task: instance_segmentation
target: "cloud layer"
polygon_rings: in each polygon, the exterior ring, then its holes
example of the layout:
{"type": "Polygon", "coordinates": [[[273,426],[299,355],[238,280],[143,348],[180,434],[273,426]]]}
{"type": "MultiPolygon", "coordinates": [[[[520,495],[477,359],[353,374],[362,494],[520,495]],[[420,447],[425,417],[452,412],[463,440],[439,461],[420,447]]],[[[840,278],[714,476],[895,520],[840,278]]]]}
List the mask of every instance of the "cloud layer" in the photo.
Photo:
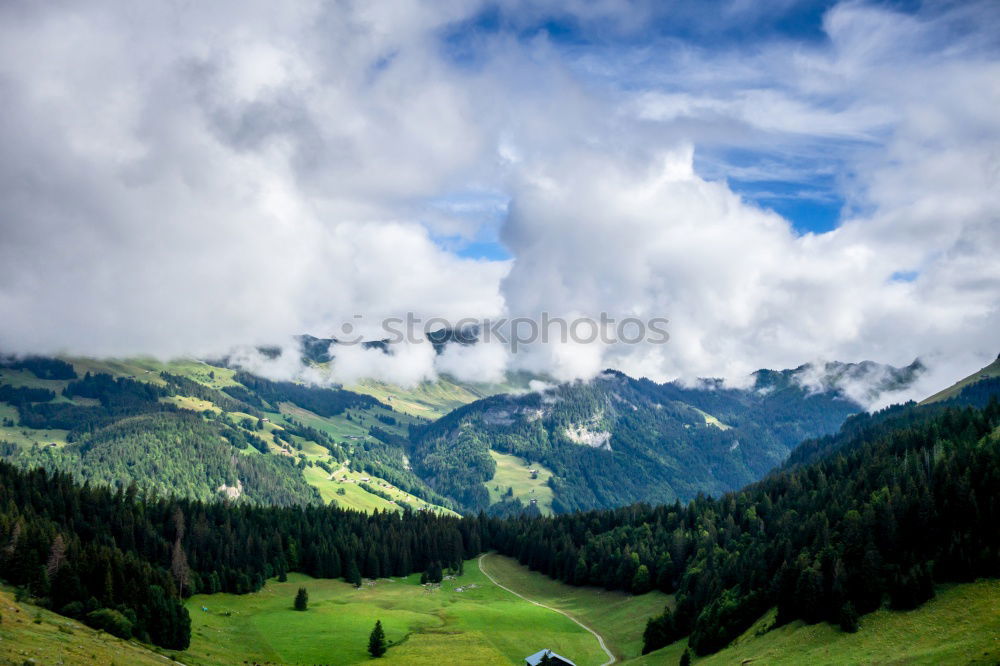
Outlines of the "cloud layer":
{"type": "Polygon", "coordinates": [[[566,378],[592,375],[608,365],[655,378],[743,375],[759,367],[792,367],[817,358],[905,363],[921,355],[941,384],[980,367],[997,353],[1000,309],[1000,13],[993,2],[929,5],[914,14],[847,1],[827,10],[810,34],[768,31],[775,17],[744,2],[722,3],[710,12],[682,2],[665,15],[659,3],[570,3],[554,18],[530,3],[298,3],[291,7],[254,2],[186,7],[161,2],[138,8],[98,1],[81,3],[6,3],[0,10],[0,87],[6,106],[0,121],[0,348],[7,351],[97,354],[214,354],[303,332],[334,337],[360,313],[366,325],[411,311],[425,318],[611,314],[670,318],[671,342],[660,346],[548,345],[511,357],[497,347],[435,354],[409,348],[386,358],[359,349],[344,354],[337,373],[412,383],[445,371],[467,378],[495,379],[508,367],[528,367],[566,378]],[[768,209],[776,198],[842,202],[838,222],[828,231],[768,209]],[[512,260],[469,259],[464,247],[498,238],[512,260]],[[551,27],[556,19],[574,30],[568,39],[551,27]]]}

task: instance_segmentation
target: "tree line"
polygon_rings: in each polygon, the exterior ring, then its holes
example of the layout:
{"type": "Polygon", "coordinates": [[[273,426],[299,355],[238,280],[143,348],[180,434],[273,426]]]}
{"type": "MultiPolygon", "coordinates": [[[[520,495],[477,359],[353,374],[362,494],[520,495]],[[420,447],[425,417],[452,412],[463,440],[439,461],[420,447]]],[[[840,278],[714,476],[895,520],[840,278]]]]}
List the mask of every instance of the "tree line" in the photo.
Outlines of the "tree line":
{"type": "Polygon", "coordinates": [[[260,589],[266,579],[296,570],[317,577],[338,578],[360,585],[361,577],[403,576],[439,565],[460,569],[462,561],[481,552],[483,542],[476,522],[424,513],[362,513],[312,505],[285,508],[161,498],[139,490],[134,484],[117,490],[101,485],[78,485],[68,473],[20,469],[0,461],[0,576],[52,610],[171,649],[186,649],[190,638],[190,621],[181,599],[194,593],[247,593],[260,589]]]}

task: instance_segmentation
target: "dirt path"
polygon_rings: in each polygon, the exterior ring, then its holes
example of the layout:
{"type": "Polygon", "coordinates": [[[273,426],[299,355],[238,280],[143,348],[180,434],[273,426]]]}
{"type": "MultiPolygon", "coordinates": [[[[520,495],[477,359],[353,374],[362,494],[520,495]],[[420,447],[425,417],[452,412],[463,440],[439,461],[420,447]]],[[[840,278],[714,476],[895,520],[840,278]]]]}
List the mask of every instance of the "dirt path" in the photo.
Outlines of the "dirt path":
{"type": "Polygon", "coordinates": [[[591,634],[597,639],[601,648],[608,657],[608,661],[604,662],[601,666],[609,666],[615,663],[616,659],[612,652],[608,649],[601,635],[569,614],[563,611],[530,599],[507,587],[498,582],[491,574],[487,572],[483,566],[483,561],[487,554],[485,553],[478,558],[478,563],[481,571],[489,580],[499,587],[524,600],[535,605],[558,613],[566,617],[591,634]]]}

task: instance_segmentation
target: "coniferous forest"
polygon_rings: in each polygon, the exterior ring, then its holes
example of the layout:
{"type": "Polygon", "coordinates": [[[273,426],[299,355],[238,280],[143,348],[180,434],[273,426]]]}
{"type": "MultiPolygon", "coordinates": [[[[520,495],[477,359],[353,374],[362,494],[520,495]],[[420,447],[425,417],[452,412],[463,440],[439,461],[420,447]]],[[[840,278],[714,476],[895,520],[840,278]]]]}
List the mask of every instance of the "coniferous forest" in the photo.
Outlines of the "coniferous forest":
{"type": "Polygon", "coordinates": [[[803,462],[792,461],[759,483],[718,498],[700,496],[687,505],[642,506],[541,518],[449,517],[414,512],[365,514],[320,506],[275,507],[168,499],[125,488],[79,485],[67,473],[22,470],[0,463],[0,567],[3,577],[55,611],[169,648],[183,649],[191,631],[182,598],[197,592],[252,592],[269,578],[293,571],[358,583],[360,579],[460,567],[462,561],[492,547],[563,582],[643,593],[654,588],[678,594],[676,608],[649,620],[644,639],[647,652],[686,636],[698,655],[718,651],[772,606],[778,607],[778,621],[834,622],[851,632],[860,616],[888,603],[892,608],[914,608],[934,594],[933,583],[1000,574],[1000,436],[1000,405],[993,396],[985,406],[897,407],[848,420],[838,435],[805,444],[803,462]]]}
{"type": "Polygon", "coordinates": [[[677,608],[649,621],[645,635],[645,651],[655,650],[687,635],[696,654],[708,654],[724,647],[771,607],[778,606],[778,624],[797,619],[812,623],[827,621],[855,631],[858,617],[888,603],[893,609],[911,609],[934,595],[933,583],[1000,575],[1000,424],[1000,406],[994,396],[984,408],[902,406],[848,420],[840,435],[806,445],[826,449],[828,454],[809,464],[792,464],[742,491],[715,498],[699,497],[687,505],[633,506],[615,510],[529,520],[521,519],[490,523],[491,544],[533,568],[574,585],[591,584],[641,593],[654,587],[677,594],[677,608]]]}

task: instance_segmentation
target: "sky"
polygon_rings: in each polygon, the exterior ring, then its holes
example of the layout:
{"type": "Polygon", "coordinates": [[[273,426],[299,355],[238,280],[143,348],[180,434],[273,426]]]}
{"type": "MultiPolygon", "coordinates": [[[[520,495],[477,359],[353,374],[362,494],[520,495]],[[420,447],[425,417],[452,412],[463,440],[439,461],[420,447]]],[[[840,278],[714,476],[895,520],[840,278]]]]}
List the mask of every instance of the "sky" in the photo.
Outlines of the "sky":
{"type": "MultiPolygon", "coordinates": [[[[930,369],[924,389],[948,384],[994,359],[1000,346],[1000,11],[997,2],[596,1],[191,2],[12,2],[0,5],[0,350],[9,353],[63,353],[108,356],[216,355],[261,344],[287,344],[295,333],[335,338],[345,322],[377,338],[379,320],[412,312],[423,318],[594,317],[599,315],[669,318],[670,342],[658,345],[546,344],[515,353],[487,343],[437,356],[424,345],[401,346],[390,356],[357,348],[338,353],[338,379],[372,376],[411,384],[443,372],[486,381],[521,367],[563,379],[589,377],[609,366],[650,378],[741,377],[760,367],[784,368],[816,360],[871,361],[901,365],[920,357],[930,369]]],[[[282,371],[297,372],[290,352],[282,371]]]]}

